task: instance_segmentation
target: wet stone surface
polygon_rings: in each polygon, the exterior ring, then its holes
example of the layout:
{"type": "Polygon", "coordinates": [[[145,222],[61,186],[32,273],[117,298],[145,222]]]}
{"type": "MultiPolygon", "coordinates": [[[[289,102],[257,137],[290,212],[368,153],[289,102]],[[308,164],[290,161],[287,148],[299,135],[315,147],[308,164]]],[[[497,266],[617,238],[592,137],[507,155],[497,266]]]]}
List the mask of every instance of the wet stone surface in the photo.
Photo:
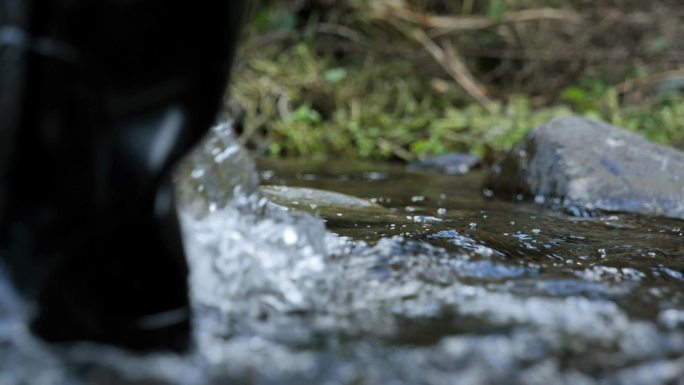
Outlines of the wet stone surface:
{"type": "Polygon", "coordinates": [[[474,155],[466,153],[446,153],[448,154],[430,157],[426,159],[410,163],[407,167],[407,171],[424,172],[439,172],[449,174],[465,174],[474,169],[478,168],[481,164],[481,159],[474,155]]]}
{"type": "Polygon", "coordinates": [[[263,162],[259,165],[262,183],[337,192],[372,202],[367,211],[357,205],[352,216],[324,215],[323,219],[270,204],[257,190],[255,169],[222,126],[179,174],[180,203],[190,269],[196,333],[196,349],[182,356],[159,354],[140,356],[110,348],[84,344],[49,348],[27,335],[17,318],[4,317],[0,329],[0,371],[3,384],[36,383],[39,378],[50,378],[52,383],[162,383],[185,384],[225,383],[277,384],[325,383],[334,384],[548,384],[684,384],[684,221],[623,214],[579,218],[533,204],[487,199],[481,189],[483,174],[474,173],[463,176],[407,173],[399,166],[379,164],[322,163],[293,161],[263,162]],[[375,204],[384,207],[384,214],[377,213],[375,204]]]}
{"type": "Polygon", "coordinates": [[[638,213],[684,219],[684,152],[666,146],[654,144],[639,136],[624,129],[601,122],[577,117],[562,117],[554,120],[533,130],[493,167],[487,182],[493,191],[504,198],[524,198],[553,205],[560,205],[578,214],[590,213],[595,210],[638,213]]]}

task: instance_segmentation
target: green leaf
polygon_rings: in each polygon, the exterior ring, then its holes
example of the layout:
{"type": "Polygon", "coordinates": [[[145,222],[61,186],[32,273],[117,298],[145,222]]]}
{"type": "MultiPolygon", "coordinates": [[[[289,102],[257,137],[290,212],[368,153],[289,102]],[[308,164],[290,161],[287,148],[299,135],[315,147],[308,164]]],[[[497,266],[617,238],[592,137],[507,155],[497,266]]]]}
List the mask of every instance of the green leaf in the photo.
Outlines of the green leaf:
{"type": "Polygon", "coordinates": [[[563,90],[560,96],[562,100],[574,103],[582,103],[586,101],[588,97],[587,93],[582,89],[578,87],[568,87],[563,90]]]}
{"type": "Polygon", "coordinates": [[[347,77],[348,73],[346,69],[341,67],[337,67],[339,68],[334,68],[327,70],[324,74],[324,78],[327,82],[335,84],[343,80],[347,77]]]}
{"type": "Polygon", "coordinates": [[[663,36],[659,36],[649,41],[648,45],[648,49],[653,52],[660,52],[664,51],[669,47],[670,43],[667,37],[663,36]]]}
{"type": "Polygon", "coordinates": [[[500,22],[503,20],[505,13],[505,7],[502,0],[491,0],[489,4],[488,12],[488,16],[498,22],[500,22]]]}
{"type": "Polygon", "coordinates": [[[290,114],[289,118],[295,121],[304,123],[309,124],[316,124],[321,122],[321,116],[319,112],[307,105],[302,105],[295,110],[295,111],[290,114]]]}
{"type": "Polygon", "coordinates": [[[294,13],[290,12],[283,12],[276,17],[272,19],[273,26],[278,30],[292,31],[296,28],[297,24],[297,17],[294,13]]]}
{"type": "Polygon", "coordinates": [[[271,28],[272,24],[270,12],[268,9],[263,9],[255,15],[252,19],[252,24],[260,31],[265,31],[271,28]]]}
{"type": "Polygon", "coordinates": [[[256,14],[253,18],[252,23],[259,31],[263,32],[275,30],[293,31],[297,25],[297,15],[291,12],[274,12],[270,9],[266,8],[256,14]]]}
{"type": "Polygon", "coordinates": [[[411,144],[411,152],[419,157],[424,157],[428,151],[430,144],[427,140],[421,139],[418,140],[411,144]]]}

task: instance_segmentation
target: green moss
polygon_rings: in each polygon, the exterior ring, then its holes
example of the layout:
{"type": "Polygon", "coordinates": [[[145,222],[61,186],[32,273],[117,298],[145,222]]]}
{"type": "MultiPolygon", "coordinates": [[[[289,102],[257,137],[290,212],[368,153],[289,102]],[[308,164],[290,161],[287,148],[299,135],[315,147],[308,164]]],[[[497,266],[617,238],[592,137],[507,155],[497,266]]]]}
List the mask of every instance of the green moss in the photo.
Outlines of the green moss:
{"type": "Polygon", "coordinates": [[[284,48],[279,45],[272,45],[254,53],[238,69],[231,94],[246,110],[245,129],[241,138],[253,149],[275,156],[297,156],[317,158],[403,159],[408,160],[451,151],[467,151],[481,155],[489,149],[500,151],[508,149],[528,131],[554,117],[575,113],[599,119],[640,132],[656,142],[684,146],[684,100],[675,98],[637,105],[623,105],[615,88],[590,82],[567,88],[562,92],[560,102],[536,108],[531,97],[524,95],[510,96],[496,103],[493,113],[471,102],[467,95],[437,67],[417,68],[408,60],[399,57],[349,56],[343,61],[333,60],[331,55],[318,52],[315,41],[306,41],[284,48]]]}

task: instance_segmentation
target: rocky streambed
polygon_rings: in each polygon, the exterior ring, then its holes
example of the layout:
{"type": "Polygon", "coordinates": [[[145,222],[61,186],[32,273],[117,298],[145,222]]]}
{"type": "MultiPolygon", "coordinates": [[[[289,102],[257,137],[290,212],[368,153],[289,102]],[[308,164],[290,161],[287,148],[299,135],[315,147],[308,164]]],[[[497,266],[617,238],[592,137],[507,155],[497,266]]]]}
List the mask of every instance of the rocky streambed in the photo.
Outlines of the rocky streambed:
{"type": "MultiPolygon", "coordinates": [[[[677,216],[654,210],[628,210],[633,202],[624,207],[600,206],[591,194],[576,195],[573,183],[548,182],[555,189],[543,190],[544,183],[524,177],[536,169],[534,151],[518,148],[510,156],[520,158],[500,164],[493,177],[484,170],[454,176],[421,168],[410,172],[397,165],[341,162],[265,161],[256,167],[231,136],[228,125],[221,125],[179,172],[181,216],[189,261],[197,347],[185,355],[153,354],[141,356],[97,345],[46,346],[27,334],[10,295],[0,299],[0,383],[259,384],[455,384],[684,384],[684,222],[677,216]],[[501,175],[535,183],[505,183],[501,175]]],[[[605,151],[584,145],[602,156],[599,181],[628,180],[612,184],[624,199],[624,186],[644,187],[605,151]]],[[[552,177],[570,179],[566,158],[560,159],[552,177]]],[[[628,145],[628,140],[609,136],[602,143],[628,145]]],[[[654,200],[670,211],[668,200],[654,200]]],[[[674,176],[682,169],[664,169],[674,176]]],[[[566,156],[570,150],[552,152],[566,156]]]]}

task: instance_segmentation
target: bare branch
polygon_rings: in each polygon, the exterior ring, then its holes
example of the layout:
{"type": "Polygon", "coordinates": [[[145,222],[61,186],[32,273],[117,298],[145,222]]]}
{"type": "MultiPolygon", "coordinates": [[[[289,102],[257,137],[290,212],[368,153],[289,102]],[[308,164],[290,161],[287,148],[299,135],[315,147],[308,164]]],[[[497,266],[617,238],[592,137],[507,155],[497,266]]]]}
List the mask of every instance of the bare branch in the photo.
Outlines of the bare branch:
{"type": "Polygon", "coordinates": [[[379,1],[371,3],[371,11],[378,18],[385,19],[389,16],[419,25],[425,28],[434,29],[440,35],[456,31],[477,30],[490,28],[502,24],[528,22],[542,20],[557,20],[567,22],[577,23],[582,21],[581,15],[575,11],[550,8],[544,8],[507,12],[502,20],[498,21],[486,16],[437,16],[424,14],[414,10],[402,1],[379,1]]]}
{"type": "Polygon", "coordinates": [[[487,96],[485,87],[475,79],[466,66],[462,58],[454,46],[450,44],[446,44],[444,49],[427,36],[422,30],[417,28],[409,31],[409,36],[422,45],[426,50],[446,71],[469,95],[490,112],[494,110],[494,102],[487,96]]]}

